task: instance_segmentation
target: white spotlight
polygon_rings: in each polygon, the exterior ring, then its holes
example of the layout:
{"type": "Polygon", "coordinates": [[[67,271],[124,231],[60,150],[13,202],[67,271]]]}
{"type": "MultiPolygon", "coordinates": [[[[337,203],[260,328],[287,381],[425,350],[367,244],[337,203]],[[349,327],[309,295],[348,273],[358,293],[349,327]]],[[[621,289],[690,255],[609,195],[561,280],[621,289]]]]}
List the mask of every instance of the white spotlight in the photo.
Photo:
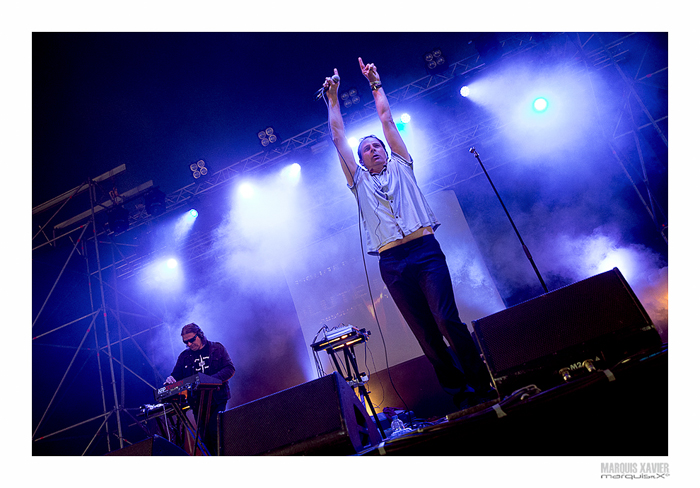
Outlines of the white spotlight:
{"type": "Polygon", "coordinates": [[[460,95],[465,98],[469,96],[470,90],[468,86],[462,86],[460,89],[460,95]]]}
{"type": "Polygon", "coordinates": [[[253,186],[249,183],[244,183],[239,186],[239,194],[244,198],[250,198],[255,194],[253,186]]]}
{"type": "Polygon", "coordinates": [[[545,111],[548,105],[548,100],[542,97],[538,97],[533,103],[533,107],[537,112],[541,112],[545,111]]]}
{"type": "Polygon", "coordinates": [[[196,210],[192,209],[187,212],[183,214],[176,220],[175,225],[173,231],[173,238],[177,241],[181,240],[185,236],[186,236],[193,226],[198,214],[196,210]]]}
{"type": "Polygon", "coordinates": [[[169,269],[173,269],[177,267],[178,264],[176,259],[172,258],[171,258],[169,259],[168,259],[166,264],[169,269]]]}
{"type": "Polygon", "coordinates": [[[400,118],[401,122],[406,123],[410,122],[411,118],[411,116],[407,113],[403,113],[400,118]]]}
{"type": "Polygon", "coordinates": [[[288,184],[290,183],[295,185],[299,182],[300,178],[301,167],[298,163],[294,163],[284,167],[280,173],[281,178],[288,184]]]}
{"type": "Polygon", "coordinates": [[[353,150],[357,150],[357,149],[359,145],[359,140],[355,137],[351,137],[347,139],[347,141],[348,143],[353,150]]]}

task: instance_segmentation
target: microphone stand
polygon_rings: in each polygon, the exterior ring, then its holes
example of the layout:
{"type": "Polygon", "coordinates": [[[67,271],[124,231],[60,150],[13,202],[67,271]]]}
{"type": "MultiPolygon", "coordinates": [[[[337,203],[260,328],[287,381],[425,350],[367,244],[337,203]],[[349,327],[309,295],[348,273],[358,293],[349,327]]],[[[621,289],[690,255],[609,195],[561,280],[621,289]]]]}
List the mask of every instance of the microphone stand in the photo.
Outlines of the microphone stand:
{"type": "Polygon", "coordinates": [[[507,209],[483,164],[475,147],[470,147],[469,152],[473,154],[479,163],[491,186],[496,194],[521,244],[523,249],[535,272],[545,292],[548,293],[548,290],[544,281],[529,251],[515,225],[507,209]]]}

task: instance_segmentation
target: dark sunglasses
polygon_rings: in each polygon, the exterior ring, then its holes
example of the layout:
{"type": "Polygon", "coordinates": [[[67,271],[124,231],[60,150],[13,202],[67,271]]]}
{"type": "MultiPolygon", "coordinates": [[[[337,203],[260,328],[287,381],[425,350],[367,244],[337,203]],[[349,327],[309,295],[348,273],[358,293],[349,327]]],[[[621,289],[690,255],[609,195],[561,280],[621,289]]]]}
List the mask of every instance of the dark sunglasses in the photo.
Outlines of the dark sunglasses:
{"type": "Polygon", "coordinates": [[[196,334],[195,336],[187,340],[184,340],[183,338],[183,343],[187,345],[191,343],[195,342],[198,336],[196,334]]]}

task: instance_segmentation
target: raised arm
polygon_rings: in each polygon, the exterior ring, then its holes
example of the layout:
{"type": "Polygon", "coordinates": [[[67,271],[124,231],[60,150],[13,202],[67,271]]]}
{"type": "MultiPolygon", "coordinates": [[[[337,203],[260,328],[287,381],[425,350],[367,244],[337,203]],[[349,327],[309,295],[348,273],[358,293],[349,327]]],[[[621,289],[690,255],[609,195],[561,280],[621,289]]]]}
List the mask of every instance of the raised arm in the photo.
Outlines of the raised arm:
{"type": "Polygon", "coordinates": [[[338,75],[338,69],[333,69],[337,82],[333,78],[327,77],[323,86],[328,89],[327,93],[328,103],[328,118],[333,140],[337,150],[341,166],[346,178],[347,182],[351,188],[354,184],[354,174],[357,169],[357,165],[354,154],[346,138],[344,124],[342,117],[338,100],[338,90],[340,83],[338,75]]]}
{"type": "Polygon", "coordinates": [[[392,116],[389,103],[383,88],[381,82],[376,66],[372,63],[364,64],[361,56],[358,60],[362,72],[369,82],[371,87],[377,112],[381,122],[384,136],[392,152],[398,154],[410,162],[410,156],[406,146],[397,128],[392,116]]]}

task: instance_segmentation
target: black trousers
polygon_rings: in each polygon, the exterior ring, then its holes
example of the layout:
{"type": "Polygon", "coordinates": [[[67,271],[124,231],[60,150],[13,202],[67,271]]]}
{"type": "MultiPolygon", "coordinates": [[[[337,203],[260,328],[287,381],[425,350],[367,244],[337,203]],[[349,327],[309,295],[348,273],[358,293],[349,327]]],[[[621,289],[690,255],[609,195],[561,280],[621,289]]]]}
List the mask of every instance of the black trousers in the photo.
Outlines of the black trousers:
{"type": "Polygon", "coordinates": [[[193,408],[197,422],[197,426],[200,437],[203,441],[210,455],[216,455],[217,451],[217,416],[218,412],[224,411],[227,404],[227,399],[216,403],[212,398],[212,401],[209,412],[209,417],[206,425],[201,425],[200,420],[197,416],[198,408],[197,404],[193,408]]]}
{"type": "Polygon", "coordinates": [[[399,310],[411,329],[424,353],[434,368],[439,382],[444,390],[451,395],[474,391],[478,393],[487,391],[490,387],[490,377],[467,326],[461,321],[455,300],[451,279],[444,254],[434,236],[428,235],[382,252],[379,264],[382,278],[399,310]],[[456,357],[456,362],[442,338],[445,337],[456,357]]]}

